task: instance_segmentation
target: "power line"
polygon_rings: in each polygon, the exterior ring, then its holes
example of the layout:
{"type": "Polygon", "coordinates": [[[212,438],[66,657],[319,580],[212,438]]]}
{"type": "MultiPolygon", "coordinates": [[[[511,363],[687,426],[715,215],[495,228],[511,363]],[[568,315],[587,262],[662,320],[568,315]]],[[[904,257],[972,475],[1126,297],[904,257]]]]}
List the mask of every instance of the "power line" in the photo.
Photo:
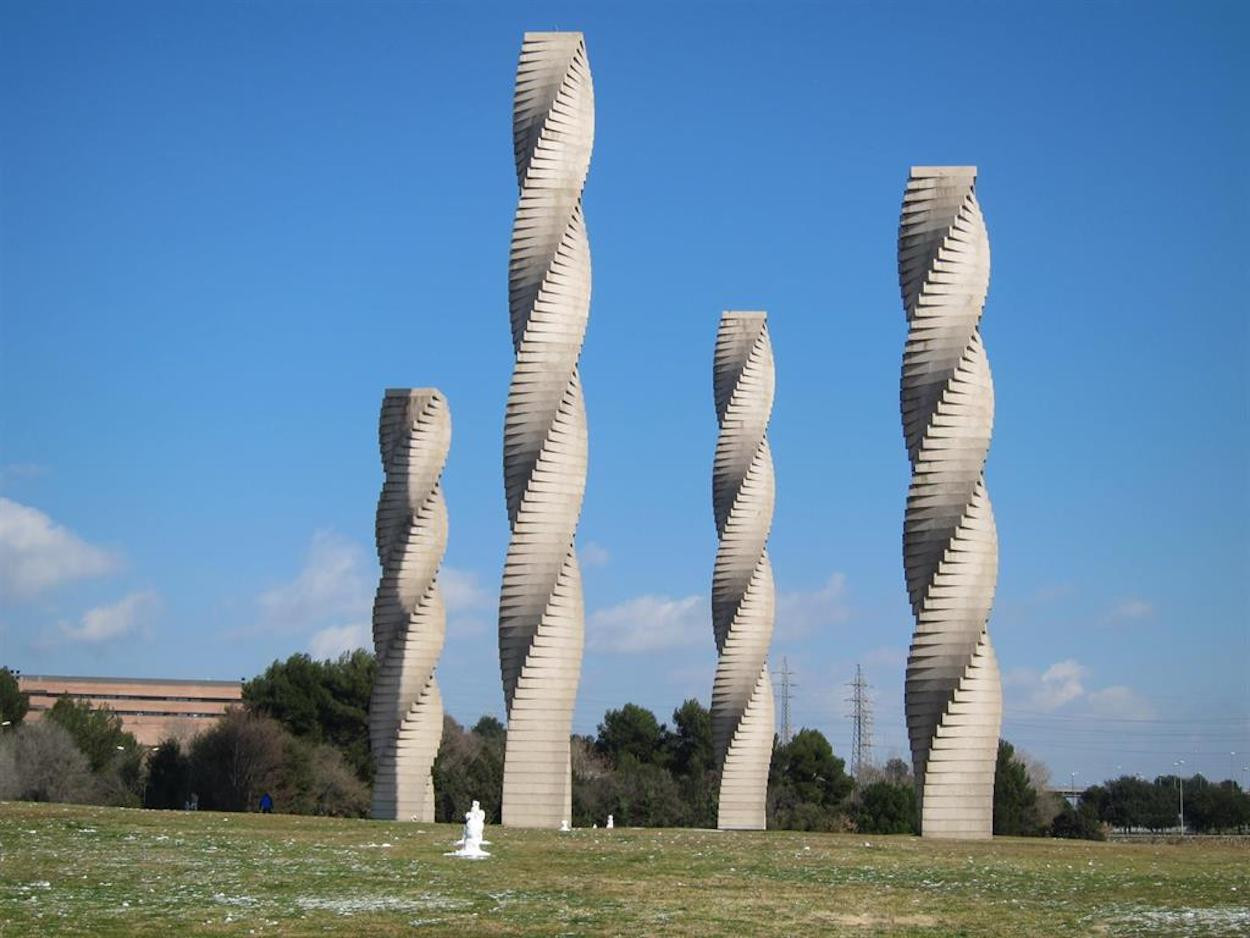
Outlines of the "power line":
{"type": "Polygon", "coordinates": [[[851,711],[849,715],[853,722],[852,753],[852,770],[856,780],[863,779],[863,770],[872,765],[872,720],[871,701],[868,693],[870,687],[863,676],[862,667],[857,664],[855,678],[847,686],[851,688],[851,696],[845,699],[851,704],[851,711]]]}
{"type": "Polygon", "coordinates": [[[784,656],[781,672],[774,672],[775,676],[780,677],[781,689],[782,716],[780,738],[781,745],[787,744],[792,738],[791,715],[791,699],[793,691],[799,685],[792,680],[793,673],[788,666],[788,659],[784,656]]]}
{"type": "Polygon", "coordinates": [[[1015,716],[1023,715],[1029,718],[1059,721],[1068,721],[1087,722],[1091,719],[1101,723],[1134,723],[1151,725],[1158,724],[1221,723],[1246,724],[1250,723],[1250,716],[1200,716],[1181,718],[1134,718],[1079,714],[1061,714],[1048,711],[1015,707],[1008,707],[1008,713],[1015,716]]]}

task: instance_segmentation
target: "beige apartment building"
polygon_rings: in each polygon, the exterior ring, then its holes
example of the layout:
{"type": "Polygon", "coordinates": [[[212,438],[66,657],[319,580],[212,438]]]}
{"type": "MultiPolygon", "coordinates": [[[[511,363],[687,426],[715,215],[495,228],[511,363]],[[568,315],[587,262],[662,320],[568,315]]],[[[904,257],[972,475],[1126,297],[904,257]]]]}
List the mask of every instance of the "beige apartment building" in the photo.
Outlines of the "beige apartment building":
{"type": "Polygon", "coordinates": [[[153,746],[170,737],[184,740],[209,727],[232,705],[240,705],[242,686],[240,681],[189,681],[160,679],[87,677],[20,674],[19,689],[29,694],[30,718],[38,718],[62,697],[86,701],[95,706],[107,706],[121,717],[124,729],[133,734],[140,744],[153,746]]]}

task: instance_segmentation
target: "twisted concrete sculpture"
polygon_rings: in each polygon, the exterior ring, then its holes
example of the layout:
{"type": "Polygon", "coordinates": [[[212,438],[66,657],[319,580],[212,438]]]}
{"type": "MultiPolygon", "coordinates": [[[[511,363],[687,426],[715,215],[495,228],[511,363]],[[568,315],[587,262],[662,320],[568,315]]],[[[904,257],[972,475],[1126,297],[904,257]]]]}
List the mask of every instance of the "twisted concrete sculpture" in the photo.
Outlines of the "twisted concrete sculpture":
{"type": "Polygon", "coordinates": [[[774,734],[774,701],[766,659],[774,624],[774,585],[766,545],[774,509],[774,474],[766,433],[774,395],[774,365],[765,312],[724,312],[720,321],[714,357],[714,394],[719,427],[713,470],[713,506],[719,541],[712,582],[713,625],[718,657],[711,702],[711,722],[717,763],[721,771],[718,817],[719,829],[764,829],[768,775],[774,734]]]}
{"type": "Polygon", "coordinates": [[[916,628],[910,649],[905,686],[905,707],[924,837],[985,838],[992,834],[993,788],[1001,712],[1001,682],[987,627],[997,579],[997,535],[983,473],[992,430],[994,403],[991,373],[978,328],[991,271],[988,235],[975,193],[976,167],[912,167],[903,202],[898,245],[900,283],[909,329],[902,365],[901,413],[912,473],[904,525],[904,566],[916,628]]]}
{"type": "Polygon", "coordinates": [[[504,473],[511,536],[503,574],[499,615],[499,651],[508,721],[501,820],[508,826],[557,828],[571,816],[570,731],[584,642],[583,598],[574,538],[584,492],[587,460],[587,427],[578,361],[588,316],[591,287],[589,246],[580,203],[593,141],[594,97],[584,40],[580,33],[526,33],[518,64],[514,105],[514,145],[520,194],[514,222],[509,271],[509,296],[515,363],[506,410],[504,438],[504,473]]]}
{"type": "Polygon", "coordinates": [[[380,819],[434,821],[434,793],[431,770],[442,737],[443,707],[434,672],[445,638],[445,610],[436,577],[446,549],[447,513],[440,482],[450,443],[451,428],[448,404],[440,392],[433,389],[387,389],[381,409],[379,436],[385,480],[377,508],[376,539],[382,573],[373,608],[373,639],[378,664],[369,709],[370,744],[377,764],[372,816],[380,819]]]}

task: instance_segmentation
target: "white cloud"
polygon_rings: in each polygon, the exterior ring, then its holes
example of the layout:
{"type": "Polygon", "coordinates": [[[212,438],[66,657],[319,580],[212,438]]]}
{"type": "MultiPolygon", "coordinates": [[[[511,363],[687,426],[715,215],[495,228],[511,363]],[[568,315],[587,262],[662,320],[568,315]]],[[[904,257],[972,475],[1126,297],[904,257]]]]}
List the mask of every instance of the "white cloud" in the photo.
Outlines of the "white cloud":
{"type": "Polygon", "coordinates": [[[263,628],[284,632],[304,631],[332,620],[355,622],[369,619],[375,574],[371,571],[365,550],[361,545],[332,531],[322,530],[314,534],[303,568],[293,580],[265,591],[259,598],[263,628]]]}
{"type": "Polygon", "coordinates": [[[1089,693],[1088,700],[1091,711],[1099,716],[1123,719],[1149,719],[1154,717],[1155,709],[1144,696],[1124,685],[1114,685],[1089,693]]]}
{"type": "Polygon", "coordinates": [[[1105,617],[1106,622],[1134,621],[1148,618],[1154,614],[1154,606],[1149,602],[1139,598],[1126,598],[1115,604],[1105,617]]]}
{"type": "Polygon", "coordinates": [[[680,598],[652,595],[644,595],[592,613],[588,620],[591,646],[609,651],[636,653],[690,645],[711,639],[710,611],[706,597],[695,595],[680,598]]]}
{"type": "Polygon", "coordinates": [[[115,603],[92,608],[83,615],[79,627],[61,625],[62,632],[68,639],[89,644],[99,644],[128,636],[136,632],[150,632],[152,618],[161,606],[159,595],[152,589],[129,594],[115,603]]]}
{"type": "Polygon", "coordinates": [[[494,597],[481,586],[476,572],[450,567],[443,567],[438,573],[438,582],[442,592],[445,606],[449,615],[488,608],[494,603],[494,597]]]}
{"type": "Polygon", "coordinates": [[[1073,659],[1066,659],[1055,663],[1040,674],[1032,669],[1016,669],[1006,676],[1005,683],[1020,706],[1038,712],[1049,713],[1065,707],[1070,715],[1087,714],[1091,718],[1150,718],[1155,710],[1146,697],[1124,684],[1092,689],[1088,687],[1092,672],[1087,666],[1073,659]]]}
{"type": "Polygon", "coordinates": [[[1030,709],[1048,712],[1053,711],[1085,695],[1084,681],[1089,673],[1089,669],[1073,659],[1065,659],[1053,664],[1042,673],[1026,668],[1013,670],[1006,677],[1005,682],[1008,687],[1015,688],[1019,699],[1030,709]]]}
{"type": "MultiPolygon", "coordinates": [[[[379,574],[375,560],[361,544],[334,531],[326,530],[315,532],[302,567],[294,578],[266,591],[259,596],[260,618],[258,630],[309,635],[309,653],[319,658],[330,657],[357,647],[372,648],[371,620],[373,599],[379,574]]],[[[476,572],[445,566],[437,574],[448,618],[447,639],[482,634],[488,626],[482,617],[473,615],[494,607],[495,596],[482,587],[476,572]]]]}
{"type": "Polygon", "coordinates": [[[359,648],[372,649],[372,633],[370,625],[364,623],[347,625],[327,627],[317,632],[311,637],[308,647],[310,655],[316,659],[337,658],[341,653],[359,648]]]}
{"type": "Polygon", "coordinates": [[[791,639],[803,636],[815,629],[822,628],[846,621],[849,617],[849,610],[844,600],[846,585],[845,573],[834,572],[823,586],[814,591],[779,591],[777,598],[776,621],[776,637],[783,639],[791,639]]]}
{"type": "Polygon", "coordinates": [[[1087,667],[1072,659],[1065,659],[1050,666],[1041,676],[1039,685],[1034,691],[1031,697],[1032,704],[1039,709],[1046,711],[1054,710],[1084,695],[1085,691],[1083,682],[1090,672],[1087,667]]]}
{"type": "Polygon", "coordinates": [[[448,641],[485,636],[495,623],[493,615],[497,608],[497,593],[482,587],[477,572],[451,567],[443,567],[438,574],[438,579],[443,595],[447,616],[447,627],[446,636],[448,641]]]}
{"type": "Polygon", "coordinates": [[[594,541],[587,541],[578,552],[579,558],[583,567],[590,568],[606,566],[610,561],[611,556],[609,551],[602,545],[594,541]]]}
{"type": "Polygon", "coordinates": [[[88,543],[37,509],[0,497],[0,583],[9,594],[22,597],[31,596],[69,581],[109,573],[119,567],[120,559],[111,552],[88,543]]]}
{"type": "MultiPolygon", "coordinates": [[[[637,653],[692,645],[711,640],[712,632],[709,601],[705,595],[692,595],[680,598],[646,594],[594,612],[588,617],[590,647],[616,652],[637,653]]],[[[798,637],[814,629],[845,621],[850,614],[843,601],[845,590],[845,574],[834,572],[822,587],[816,590],[779,592],[777,596],[776,637],[784,639],[798,637]]]]}

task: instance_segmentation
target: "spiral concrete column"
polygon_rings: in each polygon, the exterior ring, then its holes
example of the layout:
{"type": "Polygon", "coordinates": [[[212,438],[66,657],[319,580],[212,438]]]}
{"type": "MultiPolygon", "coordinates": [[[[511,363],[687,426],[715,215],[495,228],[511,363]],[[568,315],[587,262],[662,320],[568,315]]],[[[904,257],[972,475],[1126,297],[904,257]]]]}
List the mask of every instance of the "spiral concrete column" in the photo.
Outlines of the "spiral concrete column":
{"type": "Polygon", "coordinates": [[[764,829],[768,775],[774,734],[774,700],[766,660],[774,624],[775,589],[766,546],[774,508],[774,470],[766,433],[774,396],[774,365],[765,312],[729,312],[721,316],[714,356],[714,393],[719,429],[713,468],[713,507],[719,541],[712,582],[713,626],[718,655],[711,702],[711,722],[716,759],[721,772],[718,817],[719,829],[764,829]]]}
{"type": "Polygon", "coordinates": [[[441,393],[433,389],[389,389],[384,396],[378,428],[385,480],[376,515],[376,543],[382,571],[373,609],[373,639],[378,664],[369,710],[370,741],[376,764],[373,817],[430,822],[435,818],[432,767],[442,737],[443,707],[434,673],[445,639],[445,613],[437,576],[447,545],[447,513],[440,480],[450,445],[451,427],[448,404],[441,393]]]}
{"type": "Polygon", "coordinates": [[[905,681],[905,709],[920,807],[922,835],[943,838],[986,838],[992,835],[994,777],[1002,708],[1000,676],[987,628],[997,580],[997,535],[984,475],[994,416],[993,383],[979,328],[991,270],[988,234],[975,193],[976,167],[913,167],[904,194],[898,241],[900,285],[909,328],[902,364],[901,413],[912,473],[904,524],[904,567],[915,623],[905,681]]]}
{"type": "Polygon", "coordinates": [[[509,274],[509,296],[515,363],[506,410],[504,437],[504,477],[511,534],[502,580],[499,614],[499,652],[508,722],[503,787],[502,821],[507,826],[556,828],[571,815],[570,734],[584,641],[583,597],[574,540],[584,492],[587,464],[587,426],[578,363],[589,311],[591,284],[590,252],[580,201],[593,145],[594,97],[585,44],[581,33],[525,33],[516,76],[513,129],[519,197],[513,228],[509,274]]]}

